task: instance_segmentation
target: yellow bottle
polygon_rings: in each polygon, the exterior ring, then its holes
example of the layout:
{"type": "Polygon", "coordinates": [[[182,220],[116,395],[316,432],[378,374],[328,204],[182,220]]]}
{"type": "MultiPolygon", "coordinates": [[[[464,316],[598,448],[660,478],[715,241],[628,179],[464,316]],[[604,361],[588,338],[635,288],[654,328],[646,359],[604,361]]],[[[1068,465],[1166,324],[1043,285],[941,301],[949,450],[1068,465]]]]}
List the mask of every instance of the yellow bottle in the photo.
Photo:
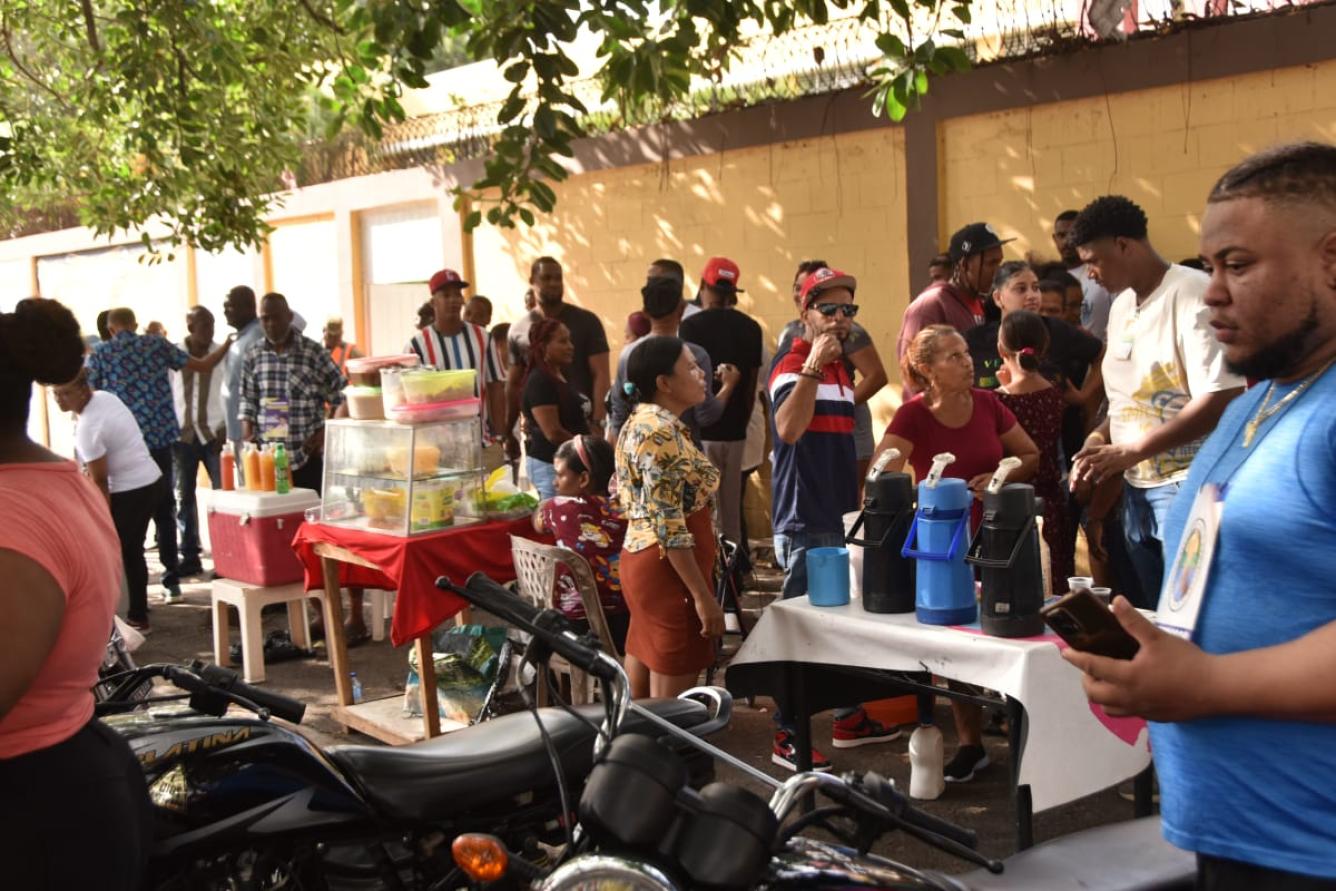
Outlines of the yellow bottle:
{"type": "Polygon", "coordinates": [[[262,488],[265,492],[276,492],[276,474],[274,453],[272,446],[266,446],[260,454],[260,475],[263,483],[262,488]]]}
{"type": "Polygon", "coordinates": [[[250,491],[262,491],[260,456],[257,446],[253,443],[247,445],[243,453],[243,467],[245,478],[245,488],[250,491]]]}

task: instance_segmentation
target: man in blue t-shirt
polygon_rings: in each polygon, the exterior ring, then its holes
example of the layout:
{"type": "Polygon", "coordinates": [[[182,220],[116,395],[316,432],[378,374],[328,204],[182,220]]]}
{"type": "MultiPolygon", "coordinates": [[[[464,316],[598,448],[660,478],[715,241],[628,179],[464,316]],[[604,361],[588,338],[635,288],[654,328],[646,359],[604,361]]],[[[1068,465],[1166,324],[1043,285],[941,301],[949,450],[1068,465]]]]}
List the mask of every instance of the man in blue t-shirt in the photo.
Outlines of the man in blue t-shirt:
{"type": "Polygon", "coordinates": [[[1147,717],[1161,789],[1165,838],[1198,855],[1200,889],[1336,889],[1336,409],[1336,146],[1304,143],[1275,148],[1247,159],[1223,176],[1212,190],[1202,222],[1201,253],[1214,270],[1204,299],[1230,370],[1260,383],[1231,404],[1200,451],[1167,520],[1164,554],[1196,570],[1170,572],[1157,616],[1163,631],[1119,598],[1113,611],[1141,646],[1135,658],[1125,662],[1067,650],[1067,659],[1084,671],[1087,695],[1112,713],[1147,717]]]}
{"type": "MultiPolygon", "coordinates": [[[[769,392],[773,408],[772,510],[776,558],[784,570],[783,597],[801,597],[808,593],[806,554],[811,548],[844,546],[843,514],[857,509],[858,481],[855,446],[854,389],[843,360],[843,345],[859,307],[853,303],[856,279],[838,270],[823,267],[809,274],[800,288],[800,306],[804,332],[775,363],[770,375],[769,392]]],[[[861,707],[836,710],[831,742],[837,749],[894,740],[901,732],[869,718],[861,707]]],[[[793,732],[777,709],[772,762],[796,771],[796,749],[793,732]]],[[[814,749],[812,756],[813,769],[830,770],[830,762],[814,749]]]]}

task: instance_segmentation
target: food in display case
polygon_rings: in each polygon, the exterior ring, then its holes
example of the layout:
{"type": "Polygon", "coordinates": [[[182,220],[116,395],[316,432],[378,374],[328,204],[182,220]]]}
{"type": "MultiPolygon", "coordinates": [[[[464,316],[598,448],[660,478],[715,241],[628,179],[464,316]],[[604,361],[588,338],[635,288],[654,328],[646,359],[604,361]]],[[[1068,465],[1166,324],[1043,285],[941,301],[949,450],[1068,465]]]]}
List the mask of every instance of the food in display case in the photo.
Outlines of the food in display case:
{"type": "Polygon", "coordinates": [[[481,400],[471,397],[450,402],[415,404],[405,403],[388,410],[388,417],[400,423],[414,424],[438,421],[460,420],[479,417],[481,400]]]}
{"type": "Polygon", "coordinates": [[[366,386],[348,386],[342,391],[348,406],[349,416],[354,419],[363,420],[384,420],[384,409],[381,388],[366,386]]]}
{"type": "Polygon", "coordinates": [[[324,488],[321,522],[405,536],[436,531],[482,519],[481,433],[477,417],[466,420],[406,425],[385,421],[359,421],[338,419],[327,422],[324,488]]]}
{"type": "Polygon", "coordinates": [[[348,359],[345,365],[349,386],[380,387],[382,384],[381,371],[387,368],[403,369],[417,367],[420,363],[416,354],[408,353],[400,355],[348,359]]]}
{"type": "Polygon", "coordinates": [[[415,405],[444,403],[477,396],[476,383],[477,372],[473,369],[455,370],[438,370],[419,369],[405,372],[400,375],[405,402],[415,405]]]}

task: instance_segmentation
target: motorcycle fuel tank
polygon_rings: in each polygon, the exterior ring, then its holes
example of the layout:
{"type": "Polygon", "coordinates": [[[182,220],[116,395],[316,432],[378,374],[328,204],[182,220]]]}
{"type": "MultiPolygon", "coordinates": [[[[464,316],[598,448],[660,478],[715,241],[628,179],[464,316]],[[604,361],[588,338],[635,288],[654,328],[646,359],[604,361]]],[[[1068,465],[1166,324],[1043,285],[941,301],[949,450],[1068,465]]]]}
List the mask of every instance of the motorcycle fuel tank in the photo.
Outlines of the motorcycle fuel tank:
{"type": "Polygon", "coordinates": [[[264,837],[324,825],[334,825],[363,820],[370,815],[360,796],[321,751],[302,736],[279,724],[241,717],[216,718],[184,709],[156,709],[106,717],[104,722],[127,740],[142,767],[155,814],[155,833],[159,841],[210,827],[221,836],[218,840],[264,837]]]}

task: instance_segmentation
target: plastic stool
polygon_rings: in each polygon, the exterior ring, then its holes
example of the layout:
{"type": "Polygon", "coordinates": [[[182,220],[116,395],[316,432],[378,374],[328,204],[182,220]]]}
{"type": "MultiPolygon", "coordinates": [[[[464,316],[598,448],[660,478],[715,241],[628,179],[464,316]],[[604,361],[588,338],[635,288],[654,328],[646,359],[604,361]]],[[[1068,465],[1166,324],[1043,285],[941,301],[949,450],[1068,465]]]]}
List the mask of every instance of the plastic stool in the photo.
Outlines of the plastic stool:
{"type": "Polygon", "coordinates": [[[259,683],[265,681],[261,611],[264,606],[275,603],[287,603],[290,636],[295,646],[309,650],[311,643],[306,607],[308,598],[313,597],[323,600],[324,591],[306,592],[300,582],[271,587],[263,587],[227,579],[217,579],[212,582],[214,661],[220,665],[228,665],[229,624],[228,607],[235,607],[239,614],[244,680],[248,683],[259,683]]]}

